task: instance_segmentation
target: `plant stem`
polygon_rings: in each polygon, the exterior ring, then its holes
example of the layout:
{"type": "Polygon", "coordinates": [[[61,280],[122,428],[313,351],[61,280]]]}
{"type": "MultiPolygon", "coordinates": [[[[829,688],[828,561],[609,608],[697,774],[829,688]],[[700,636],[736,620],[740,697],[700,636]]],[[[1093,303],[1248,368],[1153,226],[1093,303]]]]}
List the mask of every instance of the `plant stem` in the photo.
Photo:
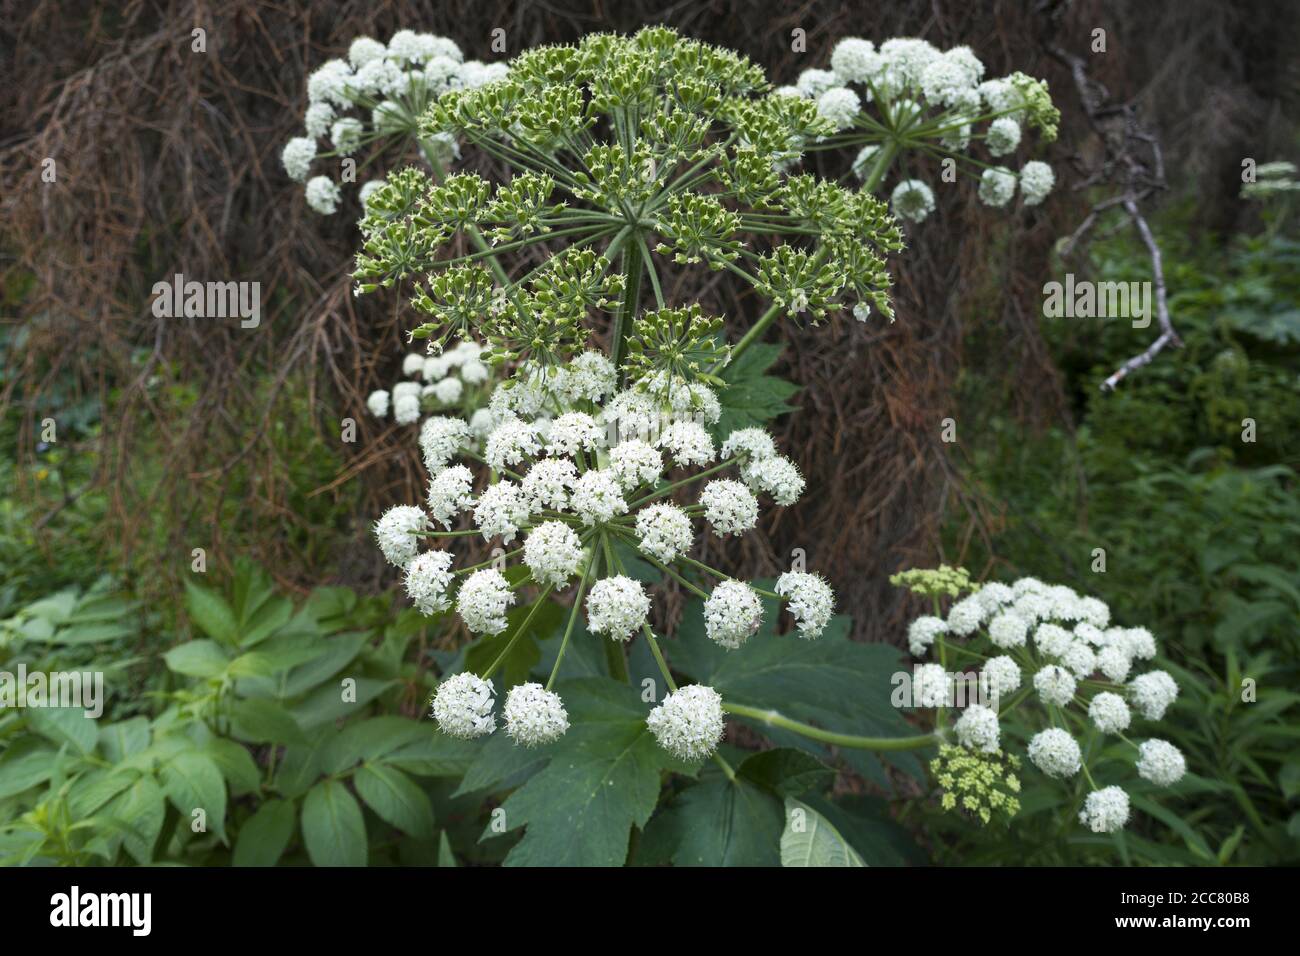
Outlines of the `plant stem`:
{"type": "Polygon", "coordinates": [[[792,731],[817,741],[838,746],[881,752],[920,749],[940,743],[936,734],[925,734],[906,737],[870,737],[832,732],[788,718],[776,711],[757,708],[744,705],[724,702],[723,710],[728,713],[757,720],[769,725],[792,731]]]}
{"type": "MultiPolygon", "coordinates": [[[[741,339],[731,350],[726,362],[733,361],[761,336],[768,326],[774,321],[781,311],[781,305],[773,304],[745,334],[741,339]]],[[[711,374],[717,374],[724,365],[724,361],[718,361],[710,370],[711,374]]]]}
{"type": "MultiPolygon", "coordinates": [[[[629,683],[629,677],[626,658],[624,654],[622,644],[612,638],[600,638],[605,643],[605,654],[611,675],[615,679],[623,683],[629,683]]],[[[602,531],[601,542],[605,555],[606,566],[611,574],[615,573],[616,565],[610,537],[602,531]]]]}
{"type": "Polygon", "coordinates": [[[871,172],[861,188],[866,192],[874,194],[877,190],[898,151],[898,145],[895,140],[889,139],[881,147],[880,152],[877,156],[871,172]]]}
{"type": "Polygon", "coordinates": [[[485,681],[489,680],[495,672],[499,669],[518,641],[527,630],[533,619],[543,605],[553,589],[548,585],[538,597],[525,619],[514,633],[501,653],[480,678],[485,681]]]}
{"type": "Polygon", "coordinates": [[[626,243],[622,251],[623,271],[625,283],[623,300],[616,319],[611,348],[611,360],[618,370],[620,386],[625,377],[621,367],[626,349],[626,341],[631,331],[639,307],[641,283],[643,278],[640,246],[635,243],[626,243]]]}
{"type": "Polygon", "coordinates": [[[588,581],[592,575],[600,551],[593,543],[591,556],[579,582],[573,606],[552,671],[548,679],[545,689],[550,692],[557,677],[561,663],[564,657],[570,637],[581,609],[581,605],[588,581]]]}

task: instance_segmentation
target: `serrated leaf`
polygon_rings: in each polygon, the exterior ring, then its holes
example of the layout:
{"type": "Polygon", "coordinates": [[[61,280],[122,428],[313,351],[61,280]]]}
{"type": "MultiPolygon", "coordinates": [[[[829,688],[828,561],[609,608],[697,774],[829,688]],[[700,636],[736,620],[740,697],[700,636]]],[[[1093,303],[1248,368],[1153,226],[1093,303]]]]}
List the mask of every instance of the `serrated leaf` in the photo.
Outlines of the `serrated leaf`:
{"type": "Polygon", "coordinates": [[[794,409],[786,402],[799,391],[799,387],[778,377],[766,374],[768,368],[775,363],[782,350],[780,345],[755,342],[722,370],[721,378],[728,384],[718,392],[723,414],[712,430],[716,439],[725,439],[733,430],[764,425],[780,415],[794,409]]]}
{"type": "Polygon", "coordinates": [[[327,779],[319,782],[308,792],[303,804],[301,826],[305,846],[312,863],[317,866],[366,866],[368,854],[367,838],[362,812],[356,801],[340,781],[327,779]]]}

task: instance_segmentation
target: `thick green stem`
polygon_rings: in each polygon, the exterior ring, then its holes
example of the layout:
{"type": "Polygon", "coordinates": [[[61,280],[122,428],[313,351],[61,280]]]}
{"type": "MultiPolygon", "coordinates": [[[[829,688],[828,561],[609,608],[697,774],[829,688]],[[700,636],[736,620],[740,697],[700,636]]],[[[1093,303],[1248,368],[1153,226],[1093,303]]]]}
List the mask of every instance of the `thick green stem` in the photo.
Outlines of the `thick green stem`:
{"type": "Polygon", "coordinates": [[[871,172],[863,184],[863,191],[874,194],[883,180],[898,151],[898,143],[891,138],[882,145],[873,165],[871,172]]]}
{"type": "Polygon", "coordinates": [[[581,606],[588,582],[593,575],[599,551],[598,547],[593,542],[590,558],[577,587],[574,602],[554,665],[546,685],[546,690],[550,691],[556,679],[578,616],[581,612],[581,606]]]}
{"type": "Polygon", "coordinates": [[[939,738],[933,734],[916,735],[907,737],[869,737],[831,732],[788,718],[774,710],[765,710],[738,704],[724,702],[723,710],[728,713],[756,720],[768,725],[792,731],[823,743],[845,747],[880,752],[919,749],[939,744],[939,738]]]}
{"type": "Polygon", "coordinates": [[[639,306],[641,285],[643,281],[641,255],[639,243],[626,243],[622,251],[622,267],[625,283],[623,301],[616,318],[611,349],[611,359],[618,370],[620,384],[626,378],[621,365],[626,354],[626,342],[631,332],[639,306]]]}
{"type": "Polygon", "coordinates": [[[541,593],[520,626],[512,636],[504,649],[481,677],[485,681],[490,679],[504,662],[522,636],[527,630],[533,619],[547,599],[553,589],[549,585],[541,593]]]}

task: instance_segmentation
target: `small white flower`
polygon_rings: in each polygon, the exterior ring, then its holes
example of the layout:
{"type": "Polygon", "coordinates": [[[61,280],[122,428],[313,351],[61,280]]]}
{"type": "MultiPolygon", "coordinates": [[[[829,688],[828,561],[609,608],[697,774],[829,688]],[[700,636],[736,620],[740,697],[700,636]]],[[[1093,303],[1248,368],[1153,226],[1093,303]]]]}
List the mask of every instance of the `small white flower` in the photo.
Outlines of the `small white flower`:
{"type": "Polygon", "coordinates": [[[479,408],[472,413],[469,423],[469,432],[474,439],[485,441],[487,437],[496,426],[497,420],[491,411],[486,408],[479,408]]]}
{"type": "Polygon", "coordinates": [[[534,512],[534,502],[519,486],[507,480],[501,480],[489,486],[480,496],[474,511],[474,521],[486,541],[500,534],[505,545],[511,543],[519,529],[534,512]]]}
{"type": "Polygon", "coordinates": [[[445,529],[450,528],[450,520],[473,504],[472,490],[473,476],[469,468],[463,465],[456,465],[441,470],[431,479],[427,494],[427,504],[430,516],[445,529]]]}
{"type": "Polygon", "coordinates": [[[1149,720],[1160,720],[1169,706],[1174,702],[1178,693],[1177,685],[1171,676],[1165,671],[1152,671],[1133,678],[1128,684],[1129,696],[1140,713],[1149,720]]]}
{"type": "Polygon", "coordinates": [[[626,513],[628,508],[620,487],[608,470],[588,470],[582,474],[574,485],[570,497],[569,505],[587,526],[608,521],[613,517],[626,513]]]}
{"type": "Polygon", "coordinates": [[[1079,771],[1082,765],[1081,751],[1078,744],[1067,731],[1057,728],[1049,728],[1038,733],[1029,741],[1028,752],[1031,761],[1041,770],[1049,776],[1060,779],[1071,777],[1079,771]]]}
{"type": "Polygon", "coordinates": [[[1071,633],[1059,625],[1051,623],[1044,623],[1037,628],[1034,635],[1034,642],[1043,656],[1054,659],[1059,659],[1073,643],[1074,639],[1071,633]]]}
{"type": "Polygon", "coordinates": [[[305,192],[306,202],[311,209],[323,215],[332,215],[337,209],[337,205],[341,198],[340,188],[326,176],[316,176],[307,182],[305,192]]]}
{"type": "Polygon", "coordinates": [[[529,533],[524,542],[524,562],[537,582],[562,588],[572,576],[578,573],[584,558],[584,551],[579,537],[573,529],[561,521],[548,521],[539,525],[529,533]]]}
{"type": "Polygon", "coordinates": [[[545,458],[536,462],[523,477],[522,484],[523,491],[533,502],[535,509],[550,508],[557,511],[565,508],[568,500],[569,489],[577,480],[577,470],[575,464],[567,458],[545,458]]]}
{"type": "Polygon", "coordinates": [[[721,453],[723,460],[738,457],[749,463],[753,463],[777,456],[776,443],[765,429],[755,427],[733,430],[723,442],[721,453]]]}
{"type": "Polygon", "coordinates": [[[760,628],[762,621],[763,611],[759,595],[748,585],[740,581],[728,580],[719,583],[704,603],[703,610],[707,638],[728,650],[738,648],[760,628]]]}
{"type": "Polygon", "coordinates": [[[792,505],[797,502],[805,487],[804,479],[793,462],[783,456],[775,455],[742,466],[741,471],[746,484],[755,492],[765,492],[771,495],[775,503],[782,506],[792,505]]]}
{"type": "Polygon", "coordinates": [[[1020,143],[1021,135],[1020,124],[1010,117],[1001,117],[992,121],[986,135],[986,145],[991,155],[998,157],[1003,156],[1014,151],[1020,143]]]}
{"type": "Polygon", "coordinates": [[[385,390],[376,390],[369,395],[367,399],[367,407],[371,414],[379,418],[383,418],[387,416],[389,405],[389,393],[385,390]]]}
{"type": "Polygon", "coordinates": [[[715,451],[712,439],[704,427],[694,421],[677,421],[670,424],[661,434],[657,443],[662,448],[668,451],[677,464],[684,466],[699,465],[706,465],[714,459],[715,451]]]}
{"type": "Polygon", "coordinates": [[[431,474],[438,472],[464,447],[468,445],[471,437],[469,427],[464,420],[442,416],[434,416],[425,420],[420,431],[419,442],[423,455],[426,470],[431,474]]]}
{"type": "Polygon", "coordinates": [[[1186,772],[1186,761],[1180,750],[1169,742],[1159,739],[1150,739],[1139,745],[1139,758],[1137,769],[1140,777],[1160,786],[1170,786],[1182,779],[1186,772]]]}
{"type": "Polygon", "coordinates": [[[352,117],[344,117],[337,120],[331,127],[330,138],[334,145],[336,153],[341,156],[349,156],[360,146],[364,131],[364,126],[360,120],[352,117]]]}
{"type": "Polygon", "coordinates": [[[323,64],[308,77],[308,95],[310,104],[326,101],[340,107],[351,105],[347,95],[347,87],[352,78],[352,69],[346,61],[339,59],[334,59],[323,64]]]}
{"type": "Polygon", "coordinates": [[[1005,206],[1010,200],[1014,194],[1017,182],[1015,175],[1003,167],[993,167],[985,170],[982,175],[978,193],[980,200],[987,205],[995,207],[1005,206]]]}
{"type": "Polygon", "coordinates": [[[1130,709],[1123,698],[1116,694],[1108,692],[1102,692],[1094,696],[1089,706],[1089,717],[1098,730],[1104,733],[1117,733],[1127,729],[1131,721],[1130,709]]]}
{"type": "Polygon", "coordinates": [[[567,365],[561,388],[562,393],[571,403],[581,401],[599,403],[608,395],[612,395],[616,387],[617,371],[611,362],[602,353],[595,351],[587,351],[575,358],[567,365]]]}
{"type": "Polygon", "coordinates": [[[1003,655],[992,658],[986,661],[981,671],[988,692],[995,700],[1020,688],[1022,677],[1020,668],[1011,657],[1003,655]]]}
{"type": "Polygon", "coordinates": [[[553,455],[575,455],[582,451],[592,451],[602,446],[604,441],[604,433],[591,416],[580,412],[571,412],[560,415],[553,421],[547,435],[548,443],[546,451],[553,455]]]}
{"type": "Polygon", "coordinates": [[[927,184],[918,179],[906,179],[899,182],[892,192],[890,202],[895,215],[913,222],[920,222],[927,218],[935,209],[935,202],[933,192],[927,184]]]}
{"type": "Polygon", "coordinates": [[[404,569],[418,553],[419,539],[414,533],[430,529],[430,523],[426,514],[419,507],[398,505],[388,509],[376,524],[374,532],[381,551],[390,564],[404,569]]]}
{"type": "Polygon", "coordinates": [[[464,383],[470,385],[480,385],[487,381],[490,375],[490,370],[488,366],[478,359],[472,359],[464,363],[461,369],[461,378],[464,383]]]}
{"type": "Polygon", "coordinates": [[[668,503],[651,504],[639,512],[636,521],[636,531],[639,537],[639,545],[642,551],[665,564],[670,563],[679,556],[689,551],[693,542],[693,535],[689,516],[675,505],[668,503]]]}
{"type": "Polygon", "coordinates": [[[1044,593],[1026,593],[1018,596],[1011,607],[1019,614],[1032,622],[1044,621],[1053,616],[1053,604],[1050,598],[1044,593]]]}
{"type": "Polygon", "coordinates": [[[818,114],[832,123],[837,131],[841,131],[852,126],[862,105],[856,93],[846,87],[838,86],[824,90],[817,98],[816,105],[818,114]]]}
{"type": "Polygon", "coordinates": [[[535,455],[540,451],[541,446],[536,425],[513,417],[501,422],[488,438],[484,455],[489,466],[498,471],[517,464],[525,457],[535,455]]]}
{"type": "Polygon", "coordinates": [[[373,60],[386,56],[387,49],[383,43],[366,36],[356,38],[351,44],[348,53],[348,60],[353,68],[358,68],[373,60]]]}
{"type": "Polygon", "coordinates": [[[1044,704],[1064,707],[1072,700],[1077,686],[1074,678],[1068,670],[1056,665],[1047,665],[1036,673],[1034,679],[1034,687],[1044,704]]]}
{"type": "Polygon", "coordinates": [[[615,640],[626,642],[647,620],[650,608],[650,600],[642,585],[633,579],[622,575],[616,575],[596,582],[589,592],[586,604],[589,630],[596,634],[604,634],[615,640]]]}
{"type": "Polygon", "coordinates": [[[1088,645],[1079,641],[1073,641],[1061,656],[1060,661],[1078,679],[1085,679],[1097,669],[1097,662],[1096,655],[1088,645]]]}
{"type": "Polygon", "coordinates": [[[1088,596],[1079,598],[1077,604],[1077,614],[1082,621],[1100,629],[1108,626],[1110,619],[1110,609],[1104,602],[1097,598],[1088,596]]]}
{"type": "Polygon", "coordinates": [[[1129,817],[1130,805],[1127,793],[1117,785],[1090,792],[1079,815],[1080,822],[1086,824],[1093,833],[1111,833],[1122,829],[1129,817]]]}
{"type": "Polygon", "coordinates": [[[838,85],[838,79],[832,71],[817,69],[807,69],[800,74],[796,81],[796,87],[804,97],[812,99],[818,97],[827,90],[838,85]]]}
{"type": "Polygon", "coordinates": [[[509,607],[515,603],[515,597],[504,575],[494,568],[476,570],[462,585],[457,596],[456,610],[469,630],[476,634],[496,635],[505,630],[508,624],[506,614],[509,607]]]}
{"type": "Polygon", "coordinates": [[[990,753],[998,751],[1000,728],[997,713],[990,708],[976,704],[966,707],[953,726],[959,743],[969,749],[990,753]]]}
{"type": "Polygon", "coordinates": [[[407,593],[417,610],[426,617],[448,610],[451,605],[447,592],[454,578],[449,570],[454,557],[449,551],[435,550],[420,553],[407,565],[404,582],[407,593]]]}
{"type": "Polygon", "coordinates": [[[402,363],[402,374],[408,378],[419,374],[423,369],[425,358],[422,354],[416,353],[410,353],[405,356],[402,363]]]}
{"type": "Polygon", "coordinates": [[[911,654],[918,657],[924,656],[937,637],[947,632],[947,624],[943,619],[933,616],[921,616],[912,621],[908,630],[909,649],[911,654]]]}
{"type": "Polygon", "coordinates": [[[441,404],[451,404],[459,401],[463,393],[464,385],[460,378],[448,377],[436,383],[433,387],[434,395],[441,404]]]}
{"type": "Polygon", "coordinates": [[[699,685],[688,685],[668,694],[660,705],[652,710],[647,719],[647,725],[662,748],[683,760],[692,762],[703,759],[714,752],[724,733],[724,719],[720,695],[710,687],[699,685]]]}
{"type": "Polygon", "coordinates": [[[537,683],[525,683],[514,686],[509,692],[503,709],[506,733],[518,743],[528,747],[549,743],[561,737],[569,727],[567,712],[560,697],[537,683]]]}
{"type": "Polygon", "coordinates": [[[988,614],[994,614],[1002,609],[1003,605],[1012,603],[1014,599],[1014,593],[1010,587],[1000,582],[987,582],[976,593],[977,598],[988,614]]]}
{"type": "Polygon", "coordinates": [[[954,603],[950,609],[947,620],[948,628],[955,636],[964,637],[971,635],[982,625],[987,615],[987,610],[976,594],[972,594],[954,603]]]}
{"type": "Polygon", "coordinates": [[[1021,168],[1019,180],[1023,202],[1027,206],[1039,205],[1052,190],[1055,184],[1055,175],[1049,164],[1039,161],[1029,161],[1021,168]]]}
{"type": "MultiPolygon", "coordinates": [[[[1004,611],[999,613],[989,622],[988,631],[990,641],[996,646],[1003,649],[1008,649],[1025,646],[1029,627],[1029,621],[1013,611],[1004,611]]],[[[981,600],[981,605],[987,607],[987,603],[981,600]]]]}
{"type": "Polygon", "coordinates": [[[613,447],[609,453],[608,470],[619,485],[625,492],[629,492],[641,485],[653,486],[661,477],[663,470],[663,461],[660,452],[647,443],[638,439],[632,438],[621,442],[613,447]]]}
{"type": "Polygon", "coordinates": [[[495,719],[492,712],[494,691],[491,683],[480,679],[472,673],[462,672],[443,681],[436,690],[432,703],[432,714],[443,732],[454,737],[470,739],[492,733],[495,729],[495,719]]]}
{"type": "Polygon", "coordinates": [[[756,498],[744,485],[737,481],[728,479],[716,479],[709,482],[704,489],[699,500],[704,509],[705,517],[719,536],[742,533],[753,528],[757,523],[758,507],[756,498]]]}
{"type": "Polygon", "coordinates": [[[859,180],[865,180],[874,166],[876,160],[876,156],[880,149],[879,145],[867,145],[862,148],[853,161],[851,167],[852,171],[859,180]]]}
{"type": "Polygon", "coordinates": [[[1155,640],[1150,631],[1143,627],[1124,629],[1124,640],[1131,656],[1139,660],[1149,660],[1155,657],[1157,650],[1155,640]]]}
{"type": "Polygon", "coordinates": [[[776,581],[775,592],[787,598],[789,611],[795,619],[801,636],[809,639],[818,637],[829,623],[834,609],[834,591],[819,575],[805,572],[785,572],[776,581]]]}
{"type": "MultiPolygon", "coordinates": [[[[314,139],[326,135],[336,115],[333,106],[327,102],[318,102],[309,105],[304,116],[305,129],[309,136],[314,139]]],[[[301,181],[305,176],[305,170],[302,177],[294,176],[297,181],[301,181]]]]}
{"type": "Polygon", "coordinates": [[[911,691],[913,706],[919,708],[934,708],[951,707],[954,697],[954,685],[952,677],[942,666],[936,663],[917,665],[913,670],[911,691]]]}
{"type": "Polygon", "coordinates": [[[634,389],[628,389],[614,395],[607,403],[601,413],[601,421],[612,428],[619,441],[635,438],[645,440],[658,431],[662,412],[659,404],[651,394],[634,389]]]}
{"type": "Polygon", "coordinates": [[[307,137],[296,137],[289,140],[282,152],[282,162],[286,172],[290,179],[299,182],[305,181],[316,154],[316,144],[313,138],[307,137]]]}
{"type": "Polygon", "coordinates": [[[1112,645],[1103,647],[1096,655],[1097,667],[1109,680],[1115,683],[1123,683],[1127,677],[1131,666],[1131,660],[1126,648],[1120,646],[1112,645]]]}
{"type": "Polygon", "coordinates": [[[872,41],[854,37],[847,37],[840,40],[832,50],[830,61],[832,71],[839,80],[846,83],[854,82],[859,83],[869,80],[879,66],[879,60],[872,41]]]}
{"type": "Polygon", "coordinates": [[[410,425],[419,420],[421,414],[420,397],[418,393],[414,394],[400,394],[394,393],[393,410],[395,422],[399,425],[410,425]]]}
{"type": "Polygon", "coordinates": [[[397,97],[405,93],[409,86],[409,77],[396,62],[386,59],[378,59],[369,62],[357,70],[349,82],[349,89],[368,99],[377,99],[382,96],[397,97]]]}

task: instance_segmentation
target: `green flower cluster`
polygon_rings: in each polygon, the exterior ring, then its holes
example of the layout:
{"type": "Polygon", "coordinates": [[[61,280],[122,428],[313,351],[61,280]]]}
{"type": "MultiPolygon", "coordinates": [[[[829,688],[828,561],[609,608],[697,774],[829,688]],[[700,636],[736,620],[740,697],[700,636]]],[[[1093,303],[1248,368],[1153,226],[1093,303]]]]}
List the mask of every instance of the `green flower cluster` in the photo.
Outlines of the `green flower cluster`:
{"type": "Polygon", "coordinates": [[[974,586],[965,568],[941,565],[937,568],[929,569],[911,569],[892,575],[889,579],[892,586],[905,587],[913,593],[922,596],[944,596],[955,597],[965,591],[973,590],[974,586]]]}
{"type": "Polygon", "coordinates": [[[939,755],[931,761],[930,768],[942,791],[941,805],[944,810],[961,810],[979,818],[984,824],[988,824],[996,812],[1010,819],[1020,810],[1018,795],[1021,788],[1019,777],[1020,758],[1002,751],[984,752],[946,744],[940,747],[939,755]]]}

